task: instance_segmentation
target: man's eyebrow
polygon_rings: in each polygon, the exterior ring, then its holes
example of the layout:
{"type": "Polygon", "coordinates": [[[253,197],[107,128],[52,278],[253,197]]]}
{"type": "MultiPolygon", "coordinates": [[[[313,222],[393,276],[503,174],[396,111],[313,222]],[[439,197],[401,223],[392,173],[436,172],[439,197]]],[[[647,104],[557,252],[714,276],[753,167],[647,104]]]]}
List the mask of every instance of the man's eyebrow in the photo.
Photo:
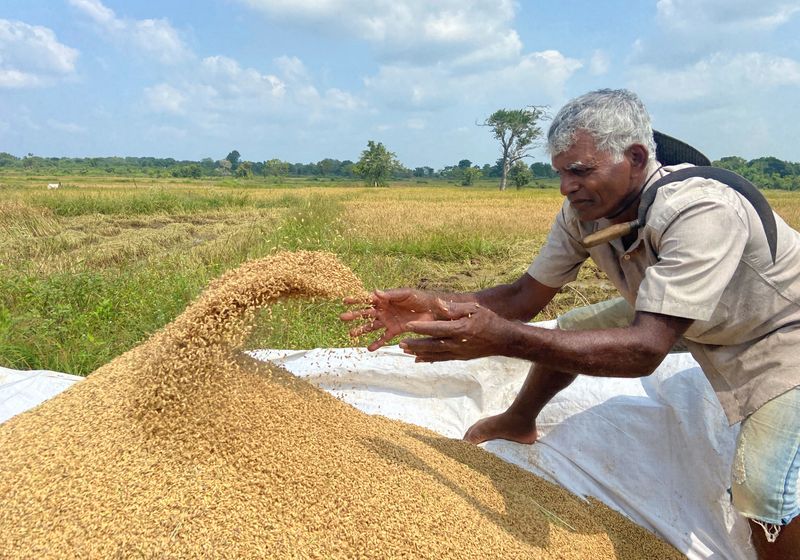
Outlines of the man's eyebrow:
{"type": "Polygon", "coordinates": [[[579,160],[579,161],[572,162],[566,165],[565,169],[570,171],[579,170],[583,170],[591,168],[592,166],[591,164],[585,163],[579,160]]]}

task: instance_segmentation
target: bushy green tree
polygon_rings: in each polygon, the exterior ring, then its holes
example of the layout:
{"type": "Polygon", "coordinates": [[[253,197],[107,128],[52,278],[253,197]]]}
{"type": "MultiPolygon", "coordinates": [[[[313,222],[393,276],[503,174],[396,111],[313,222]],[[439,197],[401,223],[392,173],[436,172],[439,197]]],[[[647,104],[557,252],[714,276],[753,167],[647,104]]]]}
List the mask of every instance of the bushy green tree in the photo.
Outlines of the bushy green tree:
{"type": "Polygon", "coordinates": [[[237,150],[233,150],[227,155],[225,159],[230,162],[232,171],[236,170],[239,164],[240,154],[237,150]]]}
{"type": "Polygon", "coordinates": [[[531,170],[523,161],[517,160],[509,172],[509,176],[517,189],[520,189],[529,183],[533,177],[531,170]]]}
{"type": "Polygon", "coordinates": [[[532,173],[534,178],[553,178],[557,177],[557,174],[551,165],[546,163],[539,162],[535,162],[530,165],[530,169],[532,173]]]}
{"type": "Polygon", "coordinates": [[[223,176],[227,176],[231,174],[232,165],[229,159],[222,159],[217,162],[217,166],[215,170],[216,173],[223,176]]]}
{"type": "Polygon", "coordinates": [[[363,151],[359,160],[353,167],[354,173],[364,179],[365,183],[371,186],[387,186],[393,171],[400,168],[401,166],[393,152],[388,151],[382,143],[369,140],[367,148],[363,151]]]}
{"type": "Polygon", "coordinates": [[[462,169],[461,174],[462,178],[461,185],[464,186],[470,186],[472,185],[481,178],[482,174],[481,170],[477,166],[465,167],[467,168],[462,169]]]}
{"type": "Polygon", "coordinates": [[[248,178],[253,176],[252,166],[252,162],[246,161],[242,161],[237,167],[235,173],[236,177],[244,178],[248,178]]]}
{"type": "Polygon", "coordinates": [[[263,163],[263,172],[265,176],[269,176],[279,178],[285,177],[288,173],[290,164],[281,160],[273,158],[263,163]]]}
{"type": "Polygon", "coordinates": [[[7,152],[0,152],[0,167],[7,166],[12,166],[16,164],[20,159],[7,152]]]}
{"type": "Polygon", "coordinates": [[[193,164],[175,168],[172,172],[172,177],[183,178],[200,178],[202,175],[202,169],[198,164],[193,164]]]}

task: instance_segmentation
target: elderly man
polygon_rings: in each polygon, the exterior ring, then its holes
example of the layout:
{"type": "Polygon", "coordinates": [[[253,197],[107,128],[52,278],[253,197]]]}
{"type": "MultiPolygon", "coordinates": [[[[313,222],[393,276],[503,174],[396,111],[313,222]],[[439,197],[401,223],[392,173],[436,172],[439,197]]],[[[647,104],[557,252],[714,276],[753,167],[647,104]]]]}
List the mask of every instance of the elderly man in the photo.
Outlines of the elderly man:
{"type": "Polygon", "coordinates": [[[800,235],[775,215],[776,254],[754,203],[724,183],[699,177],[660,181],[683,166],[665,168],[657,161],[649,115],[637,96],[625,90],[599,90],[571,100],[555,117],[548,132],[548,147],[566,199],[544,247],[524,275],[515,282],[472,293],[448,294],[405,289],[374,292],[371,306],[342,314],[342,321],[367,320],[350,331],[354,336],[377,331],[380,337],[368,346],[374,351],[399,334],[409,332],[428,336],[404,340],[399,346],[422,362],[469,359],[500,354],[534,362],[517,398],[504,413],[480,420],[467,431],[465,439],[474,443],[500,438],[531,445],[537,438],[536,419],[545,404],[580,375],[603,377],[645,376],[653,372],[673,346],[682,340],[705,371],[731,424],[742,422],[732,473],[731,491],[734,507],[749,519],[759,559],[800,559],[800,501],[797,481],[800,463],[800,303],[800,235]],[[550,330],[524,324],[543,309],[563,285],[575,279],[580,266],[589,256],[604,271],[626,299],[567,314],[559,320],[560,329],[550,330]],[[642,225],[620,238],[587,249],[582,239],[598,230],[635,220],[642,201],[657,181],[658,189],[642,225]]]}

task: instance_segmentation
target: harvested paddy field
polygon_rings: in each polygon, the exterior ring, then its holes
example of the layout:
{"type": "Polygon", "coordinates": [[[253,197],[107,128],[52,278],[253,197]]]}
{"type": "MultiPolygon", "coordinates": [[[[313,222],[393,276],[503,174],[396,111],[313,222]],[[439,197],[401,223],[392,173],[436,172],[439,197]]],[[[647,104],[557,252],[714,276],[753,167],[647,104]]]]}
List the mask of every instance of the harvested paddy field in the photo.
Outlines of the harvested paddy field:
{"type": "MultiPolygon", "coordinates": [[[[382,190],[346,184],[293,183],[282,186],[253,180],[230,183],[208,180],[135,179],[119,177],[63,177],[60,190],[46,191],[47,178],[0,175],[0,365],[20,369],[47,369],[85,375],[139,344],[176,317],[210,280],[246,261],[284,250],[324,250],[336,253],[370,288],[408,286],[437,290],[473,291],[518,279],[543,243],[563,199],[556,188],[497,191],[493,185],[466,188],[440,183],[424,185],[401,183],[382,190]]],[[[353,346],[344,329],[328,320],[343,310],[336,302],[281,301],[271,306],[271,320],[258,322],[250,347],[292,349],[353,346]]],[[[590,261],[581,271],[577,281],[565,287],[536,319],[551,319],[568,309],[614,297],[617,292],[590,261]]],[[[765,193],[777,212],[795,227],[800,226],[800,197],[793,193],[773,191],[765,193]]]]}
{"type": "Polygon", "coordinates": [[[142,344],[115,359],[60,396],[0,426],[0,501],[0,557],[31,558],[199,558],[203,557],[336,558],[681,558],[679,552],[595,501],[586,502],[469,444],[440,437],[420,428],[364,414],[279,369],[253,360],[240,353],[257,309],[283,298],[330,298],[362,292],[360,280],[328,253],[292,252],[251,261],[217,279],[184,312],[142,344]]]}

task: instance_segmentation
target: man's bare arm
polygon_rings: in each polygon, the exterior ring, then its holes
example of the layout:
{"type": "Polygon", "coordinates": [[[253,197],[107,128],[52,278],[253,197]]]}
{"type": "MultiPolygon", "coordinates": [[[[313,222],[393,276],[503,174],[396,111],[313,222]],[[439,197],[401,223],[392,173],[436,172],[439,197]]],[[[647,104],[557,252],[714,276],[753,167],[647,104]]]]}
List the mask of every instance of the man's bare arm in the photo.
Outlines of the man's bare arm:
{"type": "Polygon", "coordinates": [[[450,321],[419,321],[408,324],[411,331],[431,338],[404,340],[401,345],[407,352],[416,355],[418,361],[461,360],[493,355],[501,355],[529,360],[565,373],[598,376],[642,376],[650,374],[661,362],[669,350],[691,324],[692,320],[658,314],[638,312],[631,327],[599,330],[568,331],[544,329],[504,319],[489,310],[475,304],[456,304],[448,306],[450,321]]]}
{"type": "Polygon", "coordinates": [[[562,372],[602,377],[618,377],[621,373],[628,377],[646,376],[653,372],[663,360],[666,355],[691,324],[693,320],[658,314],[637,312],[631,326],[623,328],[575,331],[565,331],[529,328],[527,332],[517,326],[517,334],[510,343],[510,353],[558,369],[562,372]]]}
{"type": "Polygon", "coordinates": [[[491,310],[498,315],[508,320],[528,321],[532,319],[550,302],[560,289],[547,286],[536,280],[525,272],[518,280],[511,284],[501,285],[475,293],[475,302],[491,310]]]}

